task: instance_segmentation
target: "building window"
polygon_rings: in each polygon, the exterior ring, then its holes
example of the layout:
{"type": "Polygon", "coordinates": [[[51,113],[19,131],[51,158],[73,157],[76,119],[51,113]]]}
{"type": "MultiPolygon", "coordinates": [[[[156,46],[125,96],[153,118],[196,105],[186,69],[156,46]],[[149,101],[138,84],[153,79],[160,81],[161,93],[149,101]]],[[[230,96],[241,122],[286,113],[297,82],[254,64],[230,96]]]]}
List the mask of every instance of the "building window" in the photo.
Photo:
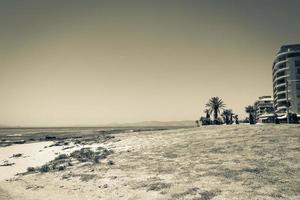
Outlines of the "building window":
{"type": "Polygon", "coordinates": [[[277,85],[285,83],[285,79],[281,79],[277,81],[277,85]]]}
{"type": "Polygon", "coordinates": [[[300,66],[300,60],[296,60],[295,62],[295,66],[300,66]]]}
{"type": "Polygon", "coordinates": [[[283,64],[279,64],[278,69],[281,69],[286,68],[286,63],[281,63],[283,64]]]}
{"type": "Polygon", "coordinates": [[[279,102],[277,106],[279,107],[284,106],[286,106],[286,102],[284,100],[283,102],[279,102]]]}
{"type": "Polygon", "coordinates": [[[291,53],[287,55],[288,58],[293,57],[300,57],[300,53],[291,53]]]}
{"type": "Polygon", "coordinates": [[[285,75],[285,71],[281,71],[283,72],[279,72],[277,75],[277,77],[280,77],[285,75]]]}
{"type": "Polygon", "coordinates": [[[283,87],[279,87],[277,90],[277,92],[286,91],[284,90],[286,89],[284,85],[283,87]]]}
{"type": "Polygon", "coordinates": [[[278,99],[282,99],[286,98],[286,94],[284,92],[283,94],[279,94],[278,97],[278,99]]]}
{"type": "Polygon", "coordinates": [[[282,61],[286,59],[286,56],[285,55],[283,56],[278,57],[278,62],[282,61]]]}

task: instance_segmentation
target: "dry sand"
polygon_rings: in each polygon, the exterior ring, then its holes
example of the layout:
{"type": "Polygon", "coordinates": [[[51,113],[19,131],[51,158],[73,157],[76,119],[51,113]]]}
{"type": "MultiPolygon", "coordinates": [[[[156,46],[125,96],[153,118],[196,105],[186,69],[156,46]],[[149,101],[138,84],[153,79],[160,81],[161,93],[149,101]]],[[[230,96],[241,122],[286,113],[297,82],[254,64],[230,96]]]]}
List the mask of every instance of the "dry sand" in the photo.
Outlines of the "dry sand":
{"type": "Polygon", "coordinates": [[[253,126],[247,125],[235,125],[227,126],[210,126],[197,128],[135,133],[128,133],[116,135],[116,139],[108,144],[114,150],[113,154],[99,164],[85,164],[68,168],[64,171],[33,174],[18,177],[17,179],[0,182],[0,199],[26,200],[91,199],[180,199],[216,200],[225,199],[231,200],[238,199],[300,199],[300,125],[257,125],[253,126]],[[112,160],[115,164],[109,165],[108,160],[112,160]]]}

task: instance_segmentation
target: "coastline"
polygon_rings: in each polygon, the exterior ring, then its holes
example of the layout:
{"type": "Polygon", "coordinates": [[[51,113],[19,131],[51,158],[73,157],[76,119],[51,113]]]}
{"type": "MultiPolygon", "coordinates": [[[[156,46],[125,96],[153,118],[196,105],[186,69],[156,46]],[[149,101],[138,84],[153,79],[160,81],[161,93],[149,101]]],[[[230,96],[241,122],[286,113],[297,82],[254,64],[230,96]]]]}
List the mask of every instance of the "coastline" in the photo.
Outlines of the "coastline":
{"type": "Polygon", "coordinates": [[[12,145],[30,143],[46,141],[62,141],[68,139],[74,139],[92,137],[105,134],[117,134],[130,132],[154,131],[183,128],[181,127],[172,126],[168,127],[162,127],[164,126],[160,127],[61,127],[49,128],[45,127],[45,128],[40,127],[28,128],[30,127],[24,128],[0,128],[0,148],[12,145]]]}
{"type": "Polygon", "coordinates": [[[0,191],[6,191],[2,195],[6,195],[15,200],[44,199],[48,200],[57,199],[195,199],[283,199],[295,200],[300,197],[299,188],[300,162],[299,125],[277,125],[244,126],[232,125],[230,126],[211,126],[196,128],[168,130],[154,132],[148,131],[144,132],[117,134],[114,139],[108,140],[106,144],[114,153],[97,163],[83,163],[67,168],[63,171],[57,171],[24,175],[8,181],[0,181],[0,191]],[[108,163],[113,160],[113,164],[108,163]]]}

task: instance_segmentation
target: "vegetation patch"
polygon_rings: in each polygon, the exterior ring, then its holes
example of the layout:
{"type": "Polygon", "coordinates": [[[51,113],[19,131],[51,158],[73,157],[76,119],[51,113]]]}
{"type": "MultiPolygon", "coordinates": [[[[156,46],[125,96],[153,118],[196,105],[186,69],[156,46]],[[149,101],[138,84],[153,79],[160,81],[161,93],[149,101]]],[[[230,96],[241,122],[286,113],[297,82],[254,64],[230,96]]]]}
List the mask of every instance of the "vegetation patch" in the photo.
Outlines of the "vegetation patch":
{"type": "Polygon", "coordinates": [[[93,151],[89,148],[83,148],[79,150],[77,150],[71,153],[70,156],[71,157],[78,160],[78,161],[83,162],[87,162],[89,161],[95,163],[100,163],[98,162],[102,159],[104,159],[109,155],[113,153],[113,151],[102,147],[99,147],[95,150],[97,151],[93,151]]]}
{"type": "Polygon", "coordinates": [[[193,196],[198,194],[198,191],[201,190],[197,187],[192,187],[194,188],[189,188],[189,189],[183,192],[179,193],[172,194],[172,199],[180,199],[184,198],[184,197],[189,195],[193,195],[193,196]]]}
{"type": "Polygon", "coordinates": [[[22,156],[24,154],[20,153],[16,153],[18,154],[13,154],[12,157],[14,158],[18,158],[22,156]]]}
{"type": "Polygon", "coordinates": [[[54,159],[55,160],[61,160],[69,158],[68,157],[68,155],[66,154],[61,154],[54,159]]]}
{"type": "Polygon", "coordinates": [[[252,168],[249,167],[245,168],[244,168],[239,171],[244,172],[245,172],[257,174],[263,173],[265,170],[265,168],[260,168],[256,167],[252,168]]]}
{"type": "MultiPolygon", "coordinates": [[[[89,148],[83,148],[79,150],[77,150],[73,152],[69,155],[65,154],[61,154],[59,155],[53,160],[47,163],[42,166],[37,168],[29,167],[27,169],[27,173],[38,172],[45,173],[51,171],[51,170],[56,171],[62,171],[66,169],[67,167],[72,166],[75,161],[83,162],[98,163],[100,162],[100,160],[105,158],[112,153],[114,152],[112,151],[102,147],[98,147],[95,152],[89,148]]],[[[114,164],[111,160],[110,165],[114,164]]]]}
{"type": "Polygon", "coordinates": [[[213,153],[226,153],[226,152],[225,148],[219,147],[217,148],[212,148],[208,150],[208,152],[213,153]]]}
{"type": "Polygon", "coordinates": [[[239,174],[240,176],[241,172],[234,170],[232,170],[227,168],[223,169],[225,168],[217,168],[213,170],[209,170],[206,174],[205,172],[204,176],[211,176],[222,177],[228,179],[234,180],[236,181],[240,180],[239,174]]]}
{"type": "Polygon", "coordinates": [[[27,172],[34,172],[36,169],[33,167],[28,167],[27,170],[27,172]]]}
{"type": "Polygon", "coordinates": [[[2,164],[0,164],[1,167],[3,167],[15,165],[16,164],[8,161],[9,160],[4,160],[2,164]]]}
{"type": "Polygon", "coordinates": [[[219,190],[213,190],[209,191],[203,190],[205,191],[200,190],[198,187],[194,187],[187,190],[185,192],[173,194],[172,197],[172,199],[183,199],[188,198],[185,196],[196,196],[192,199],[195,200],[209,200],[215,197],[216,196],[217,196],[222,192],[219,190]]]}
{"type": "Polygon", "coordinates": [[[50,171],[50,169],[49,165],[45,164],[46,165],[43,165],[39,168],[38,169],[41,173],[45,173],[50,171]]]}
{"type": "Polygon", "coordinates": [[[173,159],[178,157],[177,154],[176,154],[172,152],[166,152],[162,154],[164,155],[163,156],[167,158],[173,159]]]}
{"type": "Polygon", "coordinates": [[[159,191],[165,189],[170,188],[171,184],[170,183],[158,182],[154,182],[156,183],[151,183],[147,185],[144,185],[147,187],[147,191],[159,191]]]}
{"type": "Polygon", "coordinates": [[[194,200],[209,200],[215,197],[216,196],[217,196],[222,192],[219,190],[214,190],[210,191],[206,191],[200,192],[200,195],[202,195],[198,198],[194,198],[194,200]]]}
{"type": "Polygon", "coordinates": [[[80,180],[86,182],[87,182],[95,178],[97,176],[94,174],[80,174],[80,180]]]}

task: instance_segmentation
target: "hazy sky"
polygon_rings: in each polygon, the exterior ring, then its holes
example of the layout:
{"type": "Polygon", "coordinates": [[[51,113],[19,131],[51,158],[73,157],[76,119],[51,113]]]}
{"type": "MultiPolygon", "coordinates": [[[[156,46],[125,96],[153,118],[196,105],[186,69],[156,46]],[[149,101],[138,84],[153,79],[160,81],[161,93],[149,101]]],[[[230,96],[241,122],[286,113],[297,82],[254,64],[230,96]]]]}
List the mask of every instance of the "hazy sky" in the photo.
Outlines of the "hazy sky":
{"type": "Polygon", "coordinates": [[[167,1],[127,1],[123,0],[117,1],[62,1],[28,1],[0,0],[0,124],[11,125],[42,126],[96,125],[114,122],[132,122],[152,120],[160,120],[164,121],[175,120],[196,119],[203,114],[204,105],[211,96],[219,96],[224,100],[228,108],[232,108],[241,118],[245,116],[244,107],[256,100],[258,96],[272,94],[271,66],[278,49],[282,44],[300,43],[300,0],[247,0],[167,1]]]}

